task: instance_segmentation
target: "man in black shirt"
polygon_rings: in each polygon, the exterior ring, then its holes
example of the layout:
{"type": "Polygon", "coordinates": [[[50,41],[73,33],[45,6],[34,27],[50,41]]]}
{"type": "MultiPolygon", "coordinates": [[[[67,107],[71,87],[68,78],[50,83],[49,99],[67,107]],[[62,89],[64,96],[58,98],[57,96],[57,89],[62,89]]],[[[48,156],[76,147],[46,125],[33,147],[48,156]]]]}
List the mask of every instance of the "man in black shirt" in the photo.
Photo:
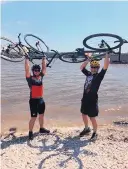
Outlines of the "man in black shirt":
{"type": "Polygon", "coordinates": [[[102,80],[103,80],[105,74],[109,65],[109,56],[107,53],[106,56],[104,60],[104,66],[100,72],[98,73],[100,66],[99,62],[95,60],[90,61],[90,59],[89,59],[82,64],[80,68],[83,73],[86,77],[86,82],[85,80],[84,88],[83,97],[81,101],[81,110],[83,121],[85,125],[85,126],[84,130],[80,133],[80,136],[82,136],[87,134],[92,131],[90,129],[88,126],[88,117],[89,117],[92,123],[93,129],[93,133],[91,137],[91,140],[95,139],[97,136],[97,125],[96,116],[98,116],[98,111],[99,113],[98,106],[98,94],[97,94],[102,80]],[[86,68],[86,67],[89,62],[90,62],[91,71],[88,71],[86,68]]]}

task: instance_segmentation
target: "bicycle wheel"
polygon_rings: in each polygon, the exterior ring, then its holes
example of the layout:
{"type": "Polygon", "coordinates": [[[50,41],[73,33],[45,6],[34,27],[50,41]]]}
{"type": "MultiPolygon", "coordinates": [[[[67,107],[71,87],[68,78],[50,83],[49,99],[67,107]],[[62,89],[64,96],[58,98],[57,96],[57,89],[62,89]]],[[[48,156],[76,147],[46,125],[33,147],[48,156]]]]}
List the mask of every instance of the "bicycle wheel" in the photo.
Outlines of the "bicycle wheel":
{"type": "Polygon", "coordinates": [[[1,41],[1,43],[0,54],[2,59],[12,62],[19,62],[23,61],[25,57],[24,56],[22,51],[21,48],[10,40],[4,37],[0,37],[1,41]]]}
{"type": "Polygon", "coordinates": [[[88,59],[83,55],[80,55],[76,52],[67,52],[69,53],[64,53],[59,55],[59,59],[64,62],[73,63],[80,63],[85,61],[86,60],[88,59]]]}
{"type": "Polygon", "coordinates": [[[111,50],[109,49],[113,50],[118,48],[123,45],[123,40],[120,36],[112,34],[106,33],[100,33],[98,34],[94,34],[86,37],[83,41],[83,45],[87,48],[92,49],[90,50],[95,50],[101,52],[99,51],[105,52],[111,50]],[[103,42],[102,44],[103,41],[109,45],[110,49],[105,45],[104,44],[103,42]],[[118,41],[118,43],[115,43],[115,41],[118,41]]]}
{"type": "Polygon", "coordinates": [[[36,52],[43,54],[41,53],[45,53],[49,52],[49,48],[43,40],[36,36],[31,34],[26,34],[24,37],[24,39],[28,46],[30,46],[30,49],[31,47],[34,51],[38,51],[36,52]]]}

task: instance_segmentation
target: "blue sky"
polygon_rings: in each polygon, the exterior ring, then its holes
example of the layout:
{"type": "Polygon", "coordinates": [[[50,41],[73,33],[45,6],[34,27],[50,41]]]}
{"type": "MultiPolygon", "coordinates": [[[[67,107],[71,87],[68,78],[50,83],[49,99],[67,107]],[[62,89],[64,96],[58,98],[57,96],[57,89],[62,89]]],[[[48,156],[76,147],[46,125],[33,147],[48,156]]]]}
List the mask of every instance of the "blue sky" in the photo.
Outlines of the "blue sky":
{"type": "MultiPolygon", "coordinates": [[[[40,37],[47,43],[50,48],[55,49],[59,51],[71,51],[78,47],[83,47],[82,40],[87,36],[91,34],[96,33],[106,32],[115,34],[119,35],[128,40],[128,2],[109,2],[105,2],[101,1],[97,2],[90,1],[80,2],[67,2],[69,1],[61,2],[44,2],[39,1],[39,2],[30,1],[26,2],[23,1],[19,2],[9,2],[3,3],[1,7],[2,11],[2,19],[1,32],[3,36],[6,36],[16,41],[16,37],[19,32],[23,35],[30,33],[34,34],[40,37]]],[[[123,51],[128,51],[128,44],[123,47],[123,51]]]]}

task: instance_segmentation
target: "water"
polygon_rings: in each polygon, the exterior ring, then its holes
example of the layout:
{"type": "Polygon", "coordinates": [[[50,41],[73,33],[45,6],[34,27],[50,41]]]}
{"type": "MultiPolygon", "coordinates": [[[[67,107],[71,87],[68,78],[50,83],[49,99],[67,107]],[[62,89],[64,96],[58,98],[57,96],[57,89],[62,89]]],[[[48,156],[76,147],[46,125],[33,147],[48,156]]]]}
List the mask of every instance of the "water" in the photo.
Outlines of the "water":
{"type": "MultiPolygon", "coordinates": [[[[80,116],[79,112],[80,106],[83,90],[85,80],[85,76],[81,72],[79,68],[81,64],[71,64],[65,63],[59,60],[57,60],[52,67],[47,69],[47,74],[44,78],[44,99],[48,106],[49,110],[47,108],[48,113],[48,117],[52,119],[60,118],[61,120],[63,117],[66,121],[70,117],[77,121],[78,116],[80,116]]],[[[3,118],[8,115],[12,115],[10,117],[14,115],[19,116],[23,115],[29,111],[28,101],[29,99],[29,90],[26,79],[25,80],[24,62],[17,63],[13,63],[5,61],[6,60],[1,60],[1,92],[2,114],[3,118]]],[[[125,116],[128,112],[128,109],[125,107],[128,107],[128,65],[110,65],[108,70],[101,84],[99,91],[99,103],[100,109],[104,110],[103,114],[108,111],[110,111],[106,109],[113,108],[125,108],[121,111],[125,112],[125,116]]],[[[114,116],[121,115],[123,114],[119,113],[114,114],[114,116]]],[[[111,116],[110,112],[107,116],[111,116]]],[[[103,66],[103,61],[102,64],[103,66]]]]}
{"type": "MultiPolygon", "coordinates": [[[[44,78],[44,86],[45,88],[44,97],[46,101],[51,103],[52,104],[58,104],[67,106],[70,105],[79,105],[80,100],[82,96],[85,77],[81,72],[79,68],[81,64],[70,64],[62,62],[58,60],[57,60],[54,65],[50,68],[47,69],[47,74],[44,78]]],[[[2,88],[1,92],[2,96],[2,102],[3,102],[2,106],[4,109],[4,102],[8,104],[15,104],[15,105],[29,99],[29,89],[26,82],[25,77],[24,66],[24,62],[20,63],[13,63],[2,60],[1,65],[2,63],[1,70],[1,76],[2,88]]],[[[103,81],[102,82],[99,92],[99,102],[101,106],[104,105],[111,104],[115,105],[116,104],[122,105],[123,104],[127,104],[128,102],[128,65],[110,65],[108,70],[103,81]]]]}

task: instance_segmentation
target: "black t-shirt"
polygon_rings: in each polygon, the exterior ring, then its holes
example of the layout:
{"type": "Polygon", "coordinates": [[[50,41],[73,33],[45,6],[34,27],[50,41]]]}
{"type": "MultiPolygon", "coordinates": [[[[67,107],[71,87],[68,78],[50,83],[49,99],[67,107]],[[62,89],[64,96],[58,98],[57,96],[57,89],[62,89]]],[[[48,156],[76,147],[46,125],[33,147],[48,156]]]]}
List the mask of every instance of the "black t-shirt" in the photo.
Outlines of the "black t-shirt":
{"type": "Polygon", "coordinates": [[[103,79],[106,72],[106,70],[102,69],[99,73],[93,74],[91,72],[84,68],[82,71],[85,76],[86,76],[86,80],[84,86],[83,98],[89,97],[92,98],[93,96],[94,100],[98,98],[97,92],[98,92],[101,82],[103,79]]]}

